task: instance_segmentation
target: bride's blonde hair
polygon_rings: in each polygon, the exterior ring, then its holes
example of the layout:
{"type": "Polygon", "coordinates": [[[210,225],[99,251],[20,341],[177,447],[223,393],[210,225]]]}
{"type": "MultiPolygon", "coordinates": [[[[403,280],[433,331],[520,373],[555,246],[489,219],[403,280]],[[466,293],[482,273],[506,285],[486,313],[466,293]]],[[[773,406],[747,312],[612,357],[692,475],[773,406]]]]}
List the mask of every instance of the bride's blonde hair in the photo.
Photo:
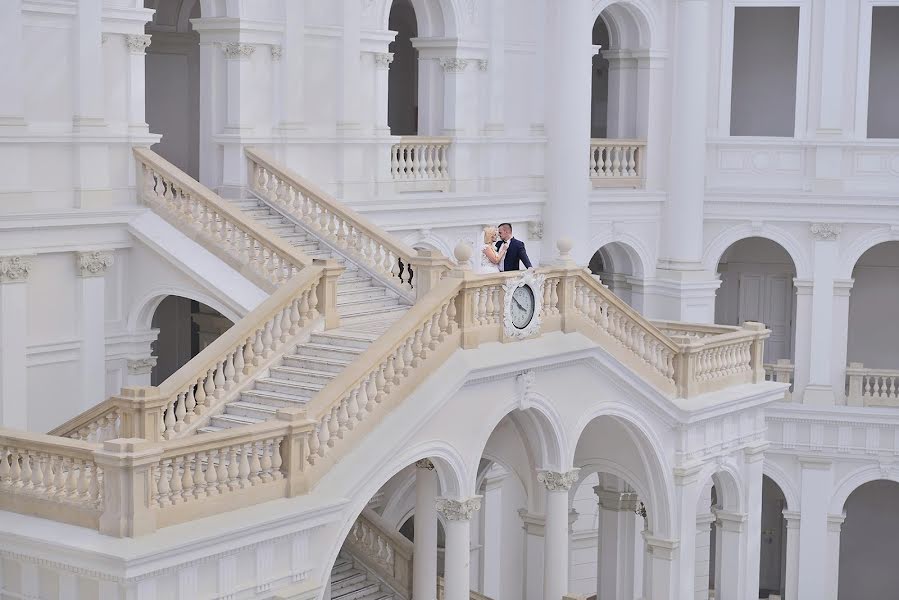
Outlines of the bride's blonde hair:
{"type": "Polygon", "coordinates": [[[484,228],[483,233],[484,231],[484,243],[489,244],[493,243],[497,234],[497,228],[493,226],[489,226],[484,228]]]}

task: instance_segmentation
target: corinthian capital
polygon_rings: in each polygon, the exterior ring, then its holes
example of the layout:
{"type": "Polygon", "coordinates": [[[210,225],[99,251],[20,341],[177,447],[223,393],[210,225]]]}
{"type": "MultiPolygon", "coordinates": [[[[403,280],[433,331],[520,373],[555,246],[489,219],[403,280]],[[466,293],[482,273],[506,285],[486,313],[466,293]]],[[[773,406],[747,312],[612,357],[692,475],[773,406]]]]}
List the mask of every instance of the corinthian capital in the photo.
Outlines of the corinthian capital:
{"type": "Polygon", "coordinates": [[[96,277],[103,276],[111,265],[114,263],[114,256],[112,252],[96,251],[90,252],[77,253],[77,265],[80,277],[96,277]]]}
{"type": "Polygon", "coordinates": [[[480,509],[481,505],[481,496],[474,496],[466,499],[459,499],[437,498],[437,510],[447,521],[465,521],[470,520],[474,512],[480,509]]]}
{"type": "Polygon", "coordinates": [[[13,282],[22,282],[26,281],[30,271],[31,266],[30,257],[24,256],[10,256],[6,257],[0,257],[0,283],[13,282]]]}
{"type": "Polygon", "coordinates": [[[136,54],[144,54],[147,48],[151,43],[151,35],[126,35],[126,44],[130,52],[136,54]]]}
{"type": "Polygon", "coordinates": [[[460,73],[464,71],[468,63],[469,62],[465,59],[450,57],[439,58],[439,63],[446,73],[460,73]]]}
{"type": "Polygon", "coordinates": [[[389,65],[393,62],[394,58],[394,53],[387,52],[383,53],[374,53],[374,59],[376,66],[379,70],[385,70],[389,69],[389,65]]]}
{"type": "Polygon", "coordinates": [[[547,490],[552,491],[568,491],[573,484],[577,482],[578,478],[579,469],[576,468],[566,472],[557,472],[545,470],[538,471],[537,478],[539,482],[543,483],[547,490]]]}
{"type": "Polygon", "coordinates": [[[236,59],[241,60],[250,58],[256,50],[256,46],[248,43],[230,42],[222,44],[221,46],[226,58],[229,59],[236,59]]]}

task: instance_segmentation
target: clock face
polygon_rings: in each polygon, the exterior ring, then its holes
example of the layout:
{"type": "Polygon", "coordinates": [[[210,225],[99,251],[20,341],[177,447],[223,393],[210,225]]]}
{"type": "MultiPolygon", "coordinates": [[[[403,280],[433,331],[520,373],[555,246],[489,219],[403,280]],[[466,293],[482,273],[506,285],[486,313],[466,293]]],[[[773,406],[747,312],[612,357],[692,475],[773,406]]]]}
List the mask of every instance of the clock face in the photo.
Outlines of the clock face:
{"type": "Polygon", "coordinates": [[[529,285],[525,284],[518,287],[513,291],[510,313],[511,321],[513,326],[518,329],[524,329],[532,321],[535,306],[533,290],[529,285]]]}

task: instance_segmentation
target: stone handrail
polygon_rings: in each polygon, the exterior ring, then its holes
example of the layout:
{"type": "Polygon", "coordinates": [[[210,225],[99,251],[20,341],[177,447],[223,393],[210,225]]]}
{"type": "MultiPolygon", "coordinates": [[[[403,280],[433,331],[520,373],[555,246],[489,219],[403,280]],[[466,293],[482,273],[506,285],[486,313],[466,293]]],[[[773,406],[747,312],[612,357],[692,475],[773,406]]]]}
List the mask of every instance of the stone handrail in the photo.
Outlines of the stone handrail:
{"type": "Polygon", "coordinates": [[[645,174],[644,158],[646,142],[642,140],[604,139],[591,139],[589,173],[594,186],[626,187],[639,185],[645,174]]]}
{"type": "Polygon", "coordinates": [[[417,283],[415,270],[410,271],[409,266],[416,257],[416,251],[411,247],[396,240],[392,236],[364,217],[333,199],[330,195],[286,168],[281,167],[265,153],[257,149],[247,148],[246,154],[250,171],[249,178],[251,189],[256,193],[315,232],[338,251],[345,253],[361,266],[398,291],[408,296],[417,283]]]}
{"type": "Polygon", "coordinates": [[[739,326],[733,326],[714,324],[699,324],[675,321],[659,320],[653,320],[652,322],[661,332],[670,337],[678,337],[696,339],[704,338],[740,330],[739,326]]]}
{"type": "MultiPolygon", "coordinates": [[[[445,600],[445,580],[442,576],[438,576],[437,589],[437,600],[445,600]]],[[[469,600],[474,600],[493,600],[492,599],[480,593],[473,590],[470,590],[469,600]]]]}
{"type": "Polygon", "coordinates": [[[295,339],[324,315],[326,327],[336,325],[336,280],[342,268],[332,261],[316,260],[235,324],[156,388],[124,388],[120,395],[111,398],[53,430],[49,434],[103,442],[91,433],[99,429],[105,432],[105,437],[140,437],[148,440],[169,439],[192,434],[229,401],[238,395],[255,374],[268,367],[284,347],[291,347],[295,339]]]}
{"type": "Polygon", "coordinates": [[[846,373],[848,390],[847,397],[847,404],[851,406],[899,406],[899,370],[875,369],[865,368],[862,363],[853,362],[849,364],[846,373]]]}
{"type": "Polygon", "coordinates": [[[366,507],[358,517],[347,536],[344,547],[353,557],[377,575],[403,598],[411,598],[413,555],[413,543],[396,531],[377,514],[366,507]]]}
{"type": "Polygon", "coordinates": [[[392,179],[398,183],[400,191],[448,191],[450,180],[448,166],[448,153],[452,138],[441,137],[409,136],[402,137],[398,143],[392,145],[390,165],[392,179]]]}
{"type": "Polygon", "coordinates": [[[785,392],[785,401],[790,402],[792,398],[795,368],[789,359],[778,359],[776,363],[772,364],[764,364],[766,380],[781,383],[787,383],[791,385],[785,392]]]}
{"type": "Polygon", "coordinates": [[[97,528],[104,505],[103,475],[102,467],[97,464],[94,453],[100,449],[100,445],[42,434],[0,429],[0,509],[24,513],[86,527],[97,528]]]}
{"type": "Polygon", "coordinates": [[[765,380],[763,361],[764,341],[771,333],[761,323],[745,322],[738,331],[694,340],[681,346],[682,349],[678,356],[678,396],[686,398],[722,389],[743,383],[757,383],[765,380]]]}
{"type": "Polygon", "coordinates": [[[312,260],[300,251],[281,239],[277,234],[245,214],[148,148],[134,148],[139,174],[138,192],[140,200],[173,225],[191,237],[200,240],[203,246],[262,288],[270,292],[289,280],[302,268],[311,264],[312,260]]]}

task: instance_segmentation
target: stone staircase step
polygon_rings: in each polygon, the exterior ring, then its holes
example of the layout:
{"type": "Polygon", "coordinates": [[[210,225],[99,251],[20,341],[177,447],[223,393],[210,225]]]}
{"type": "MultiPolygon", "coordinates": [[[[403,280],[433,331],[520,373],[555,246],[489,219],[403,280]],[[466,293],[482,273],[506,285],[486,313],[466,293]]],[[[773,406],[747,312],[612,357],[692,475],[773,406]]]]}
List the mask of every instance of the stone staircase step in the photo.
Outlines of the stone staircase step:
{"type": "Polygon", "coordinates": [[[334,378],[338,373],[304,368],[298,368],[285,366],[271,367],[271,376],[279,379],[318,384],[324,386],[334,378]]]}
{"type": "Polygon", "coordinates": [[[331,600],[358,600],[381,590],[378,583],[368,581],[356,584],[335,591],[332,585],[332,591],[331,600]]]}
{"type": "Polygon", "coordinates": [[[267,211],[271,210],[267,206],[263,205],[257,198],[251,198],[249,199],[231,199],[230,202],[236,207],[243,211],[246,211],[263,208],[267,211]]]}
{"type": "Polygon", "coordinates": [[[338,297],[347,290],[372,287],[372,278],[364,274],[360,274],[357,272],[348,274],[346,272],[339,277],[337,282],[338,290],[338,297]]]}
{"type": "Polygon", "coordinates": [[[333,566],[332,571],[332,575],[344,572],[348,570],[351,570],[355,567],[352,561],[342,556],[338,555],[338,557],[333,566]]]}
{"type": "Polygon", "coordinates": [[[229,415],[240,416],[262,420],[263,421],[275,418],[278,407],[274,407],[269,405],[253,403],[240,400],[241,401],[232,402],[226,405],[225,410],[225,414],[229,415]]]}
{"type": "Polygon", "coordinates": [[[358,600],[394,600],[395,598],[394,594],[382,591],[379,591],[363,597],[358,600]]]}
{"type": "Polygon", "coordinates": [[[363,349],[357,348],[347,347],[330,344],[305,343],[298,346],[296,354],[305,357],[312,356],[320,358],[331,358],[341,360],[348,363],[353,361],[357,355],[361,353],[363,349]]]}
{"type": "Polygon", "coordinates": [[[316,393],[321,390],[323,386],[314,383],[302,382],[286,379],[281,379],[270,377],[265,377],[256,379],[256,390],[285,394],[310,398],[316,393]]]}
{"type": "Polygon", "coordinates": [[[346,331],[337,329],[329,331],[313,333],[310,337],[309,342],[317,344],[342,346],[362,349],[366,349],[371,343],[377,339],[377,336],[369,334],[346,331]]]}
{"type": "Polygon", "coordinates": [[[375,307],[366,309],[358,308],[351,310],[338,310],[342,320],[342,325],[348,325],[360,322],[370,321],[374,318],[384,320],[384,322],[393,322],[407,312],[408,307],[396,304],[397,305],[386,307],[375,307]]]}
{"type": "Polygon", "coordinates": [[[214,415],[210,420],[210,425],[225,429],[264,422],[265,419],[227,414],[214,415]]]}
{"type": "Polygon", "coordinates": [[[341,315],[347,312],[352,312],[357,308],[369,308],[393,306],[398,304],[398,298],[385,295],[380,297],[371,298],[359,297],[341,297],[338,295],[337,301],[338,311],[341,315]]]}
{"type": "Polygon", "coordinates": [[[310,398],[296,395],[277,392],[260,390],[255,389],[245,391],[241,393],[241,401],[263,405],[267,405],[279,408],[302,407],[307,403],[310,398]]]}
{"type": "Polygon", "coordinates": [[[299,369],[310,369],[332,373],[336,375],[350,364],[352,360],[327,358],[315,356],[293,354],[284,356],[282,360],[282,367],[289,367],[299,369]]]}
{"type": "Polygon", "coordinates": [[[353,564],[349,564],[351,568],[336,572],[332,568],[331,577],[332,594],[336,591],[352,587],[360,583],[368,583],[366,573],[359,569],[353,568],[353,564]]]}
{"type": "Polygon", "coordinates": [[[386,297],[393,298],[397,296],[389,294],[386,288],[374,286],[373,285],[366,288],[358,288],[347,290],[343,290],[339,293],[338,304],[341,300],[348,301],[363,300],[368,299],[372,300],[386,297]]]}

